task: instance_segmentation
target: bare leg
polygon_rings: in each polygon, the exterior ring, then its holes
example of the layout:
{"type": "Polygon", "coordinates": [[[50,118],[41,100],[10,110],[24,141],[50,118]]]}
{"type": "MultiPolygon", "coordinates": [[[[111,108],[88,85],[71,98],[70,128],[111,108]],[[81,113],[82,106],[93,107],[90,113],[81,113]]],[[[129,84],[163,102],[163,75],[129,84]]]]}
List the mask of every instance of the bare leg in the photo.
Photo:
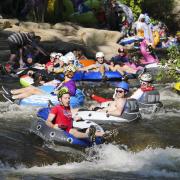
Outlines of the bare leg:
{"type": "MultiPolygon", "coordinates": [[[[14,99],[20,99],[28,97],[32,95],[44,94],[42,93],[44,92],[39,89],[34,87],[34,88],[24,91],[20,93],[15,92],[17,93],[11,97],[14,99]]],[[[13,91],[12,94],[14,94],[13,91]]],[[[27,88],[22,88],[25,89],[27,88]]]]}
{"type": "MultiPolygon", "coordinates": [[[[86,133],[79,132],[77,129],[71,128],[73,129],[70,129],[69,133],[73,135],[74,137],[82,139],[84,138],[88,138],[88,130],[90,129],[87,129],[86,133]]],[[[96,131],[95,135],[100,137],[103,136],[104,133],[97,131],[96,131]]]]}
{"type": "Polygon", "coordinates": [[[25,93],[29,91],[34,91],[32,90],[37,89],[33,86],[31,86],[27,87],[18,89],[11,90],[11,93],[14,94],[18,94],[25,93]]]}
{"type": "Polygon", "coordinates": [[[100,73],[103,75],[104,75],[105,71],[105,66],[103,65],[102,64],[99,68],[100,73]]]}

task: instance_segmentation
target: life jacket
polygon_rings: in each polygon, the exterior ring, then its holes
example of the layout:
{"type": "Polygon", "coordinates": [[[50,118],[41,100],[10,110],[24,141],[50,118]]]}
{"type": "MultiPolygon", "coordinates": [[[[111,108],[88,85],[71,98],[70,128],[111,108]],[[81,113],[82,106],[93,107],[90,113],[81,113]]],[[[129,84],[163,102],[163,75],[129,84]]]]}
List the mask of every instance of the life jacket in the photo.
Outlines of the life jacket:
{"type": "Polygon", "coordinates": [[[127,99],[124,107],[123,114],[122,112],[121,117],[130,121],[136,119],[140,118],[141,116],[139,111],[139,107],[138,102],[136,99],[130,98],[132,99],[127,99]]]}
{"type": "Polygon", "coordinates": [[[158,91],[153,88],[155,87],[150,86],[150,87],[142,89],[143,88],[141,88],[143,91],[143,93],[139,100],[139,103],[146,104],[155,104],[160,102],[160,95],[158,91]]]}

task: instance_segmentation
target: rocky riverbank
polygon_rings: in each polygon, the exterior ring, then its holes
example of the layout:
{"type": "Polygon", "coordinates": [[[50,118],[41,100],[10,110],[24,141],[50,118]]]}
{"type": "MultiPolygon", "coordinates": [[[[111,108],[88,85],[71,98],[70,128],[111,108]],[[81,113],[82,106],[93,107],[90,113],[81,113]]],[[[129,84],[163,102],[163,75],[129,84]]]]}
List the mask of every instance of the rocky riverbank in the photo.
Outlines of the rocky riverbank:
{"type": "Polygon", "coordinates": [[[41,37],[42,43],[47,50],[68,51],[77,48],[81,48],[85,53],[89,57],[93,57],[96,51],[102,51],[105,53],[106,59],[110,59],[113,55],[117,53],[117,49],[119,48],[117,41],[122,37],[121,33],[116,31],[102,30],[91,28],[85,28],[75,24],[68,22],[61,23],[57,23],[53,25],[48,23],[23,22],[16,19],[0,19],[0,29],[3,34],[8,35],[14,32],[25,32],[34,31],[37,35],[41,37]]]}

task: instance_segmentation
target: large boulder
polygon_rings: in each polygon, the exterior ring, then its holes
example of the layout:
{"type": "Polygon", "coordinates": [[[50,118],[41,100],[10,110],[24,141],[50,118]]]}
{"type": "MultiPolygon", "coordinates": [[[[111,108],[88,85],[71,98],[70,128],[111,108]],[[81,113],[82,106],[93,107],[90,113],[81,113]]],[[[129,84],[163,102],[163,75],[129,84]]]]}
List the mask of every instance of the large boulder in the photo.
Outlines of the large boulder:
{"type": "Polygon", "coordinates": [[[72,23],[67,22],[63,23],[56,23],[56,24],[52,26],[51,24],[45,23],[39,23],[41,24],[30,22],[22,22],[18,24],[20,25],[14,25],[11,27],[4,30],[4,32],[9,34],[15,32],[26,32],[33,31],[37,34],[35,35],[41,36],[41,38],[42,44],[50,50],[56,50],[69,51],[77,48],[80,49],[84,50],[86,55],[91,57],[92,58],[93,58],[96,52],[99,51],[103,51],[107,60],[111,58],[113,55],[117,53],[117,48],[118,50],[119,46],[116,42],[123,36],[120,32],[104,30],[101,30],[93,28],[85,28],[72,23]]]}

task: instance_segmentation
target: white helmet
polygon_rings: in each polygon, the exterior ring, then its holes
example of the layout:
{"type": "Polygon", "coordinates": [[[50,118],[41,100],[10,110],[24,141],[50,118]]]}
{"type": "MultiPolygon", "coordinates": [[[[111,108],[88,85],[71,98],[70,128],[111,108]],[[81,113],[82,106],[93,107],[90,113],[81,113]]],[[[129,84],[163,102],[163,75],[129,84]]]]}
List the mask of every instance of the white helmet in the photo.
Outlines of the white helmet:
{"type": "Polygon", "coordinates": [[[140,80],[146,82],[151,82],[152,80],[152,75],[148,73],[145,73],[141,75],[140,80]]]}
{"type": "Polygon", "coordinates": [[[66,65],[68,63],[68,59],[64,56],[61,56],[59,59],[59,60],[64,62],[66,65]]]}
{"type": "Polygon", "coordinates": [[[96,54],[96,58],[103,58],[105,56],[103,52],[97,52],[96,54]]]}
{"type": "Polygon", "coordinates": [[[57,54],[56,52],[52,52],[50,55],[50,58],[55,58],[57,54]]]}
{"type": "Polygon", "coordinates": [[[56,53],[56,57],[60,57],[64,55],[61,53],[56,53]]]}

